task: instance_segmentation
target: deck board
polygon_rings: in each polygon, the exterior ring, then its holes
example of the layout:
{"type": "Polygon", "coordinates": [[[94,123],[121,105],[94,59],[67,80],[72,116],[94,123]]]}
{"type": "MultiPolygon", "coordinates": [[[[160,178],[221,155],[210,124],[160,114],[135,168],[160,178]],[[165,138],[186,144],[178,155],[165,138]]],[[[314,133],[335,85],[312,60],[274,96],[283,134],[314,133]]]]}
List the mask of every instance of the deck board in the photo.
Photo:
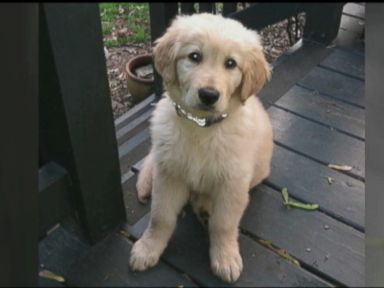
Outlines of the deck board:
{"type": "MultiPolygon", "coordinates": [[[[55,273],[67,279],[70,274],[69,268],[75,263],[80,256],[87,254],[90,248],[90,245],[67,228],[59,227],[53,231],[39,243],[39,270],[47,270],[55,273]]],[[[44,280],[41,279],[41,285],[51,286],[49,280],[43,278],[44,280]]]]}
{"type": "Polygon", "coordinates": [[[284,249],[293,256],[302,262],[309,266],[347,286],[351,286],[355,285],[360,286],[364,286],[364,234],[359,232],[352,228],[345,225],[334,219],[316,211],[307,211],[292,208],[288,209],[282,205],[282,198],[280,193],[264,186],[259,186],[251,192],[252,195],[250,203],[244,215],[241,227],[259,237],[270,241],[279,247],[284,249]],[[323,228],[327,225],[329,229],[323,228]]]}
{"type": "MultiPolygon", "coordinates": [[[[288,262],[262,246],[245,235],[240,235],[239,242],[244,266],[244,270],[238,281],[232,286],[236,287],[241,287],[292,286],[303,286],[308,287],[329,286],[330,284],[305,270],[288,262]]],[[[190,209],[186,209],[185,217],[179,217],[178,226],[162,258],[166,261],[178,267],[185,273],[189,275],[203,286],[212,287],[222,287],[231,286],[221,281],[213,275],[210,269],[209,258],[209,243],[207,233],[196,219],[190,209]]],[[[147,225],[149,219],[148,214],[128,232],[138,238],[141,234],[147,225]]]]}
{"type": "Polygon", "coordinates": [[[138,132],[144,129],[149,125],[148,121],[151,116],[154,109],[153,107],[147,107],[147,109],[143,110],[138,117],[136,117],[125,126],[118,130],[117,129],[116,136],[118,141],[118,145],[120,145],[130,139],[134,135],[138,132]]]}
{"type": "Polygon", "coordinates": [[[275,141],[284,146],[306,155],[327,165],[329,164],[348,165],[353,167],[350,173],[358,177],[365,178],[365,146],[364,142],[330,129],[308,120],[302,118],[278,108],[274,107],[269,107],[268,112],[271,119],[274,131],[274,137],[275,141]]]}
{"type": "Polygon", "coordinates": [[[344,14],[341,19],[340,28],[343,29],[348,30],[357,34],[360,35],[364,32],[365,22],[365,20],[354,17],[349,16],[344,14]]]}
{"type": "Polygon", "coordinates": [[[323,165],[276,145],[275,144],[272,162],[271,174],[266,182],[280,189],[286,187],[291,195],[304,202],[319,204],[321,210],[363,231],[365,224],[365,213],[364,209],[365,195],[364,191],[365,187],[364,183],[351,177],[327,167],[323,165]],[[332,185],[328,181],[328,176],[333,179],[332,185]]]}
{"type": "Polygon", "coordinates": [[[356,33],[347,30],[341,29],[340,28],[336,39],[333,44],[339,49],[362,56],[364,56],[365,44],[364,39],[362,36],[360,39],[356,40],[356,33]]]}
{"type": "Polygon", "coordinates": [[[343,132],[363,140],[365,139],[365,110],[336,100],[332,98],[323,96],[316,92],[298,86],[294,86],[281,98],[273,105],[285,109],[298,115],[317,122],[326,126],[335,128],[343,132]]]}
{"type": "Polygon", "coordinates": [[[363,21],[365,18],[365,7],[356,3],[348,3],[344,6],[343,13],[348,15],[351,16],[362,19],[363,21]]]}
{"type": "Polygon", "coordinates": [[[364,82],[330,70],[322,67],[315,67],[312,71],[305,76],[302,80],[298,81],[298,84],[307,88],[318,91],[331,97],[356,105],[360,107],[365,107],[364,92],[365,87],[364,82]]]}
{"type": "Polygon", "coordinates": [[[148,152],[150,148],[151,143],[150,142],[149,128],[148,127],[138,133],[127,141],[122,144],[119,148],[120,168],[122,174],[126,173],[130,170],[132,166],[144,157],[148,152]]]}
{"type": "Polygon", "coordinates": [[[137,176],[136,174],[132,173],[130,177],[123,183],[124,199],[127,217],[127,224],[133,225],[147,213],[148,213],[150,209],[149,205],[144,205],[139,202],[137,198],[136,186],[137,176]]]}
{"type": "Polygon", "coordinates": [[[196,287],[197,285],[178,272],[163,263],[159,263],[156,267],[144,273],[132,272],[129,268],[129,255],[132,245],[131,241],[119,234],[114,233],[107,236],[105,240],[94,246],[91,253],[79,259],[78,264],[73,266],[67,280],[68,286],[84,287],[82,286],[95,287],[134,287],[143,286],[147,287],[152,286],[171,286],[176,287],[180,286],[189,287],[196,287]]]}
{"type": "Polygon", "coordinates": [[[350,53],[340,49],[335,49],[333,53],[329,55],[326,59],[319,64],[320,66],[327,67],[339,72],[361,79],[359,80],[364,80],[365,76],[365,68],[364,57],[361,55],[350,53]]]}

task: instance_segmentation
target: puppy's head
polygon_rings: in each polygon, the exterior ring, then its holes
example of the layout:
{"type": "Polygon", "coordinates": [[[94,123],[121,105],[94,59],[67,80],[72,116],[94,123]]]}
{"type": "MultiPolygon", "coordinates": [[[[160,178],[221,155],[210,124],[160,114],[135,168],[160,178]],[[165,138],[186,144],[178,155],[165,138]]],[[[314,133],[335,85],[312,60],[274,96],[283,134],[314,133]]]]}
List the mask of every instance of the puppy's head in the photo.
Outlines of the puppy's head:
{"type": "Polygon", "coordinates": [[[270,67],[264,56],[258,34],[254,31],[248,29],[238,22],[218,15],[203,13],[190,16],[179,16],[175,19],[162,37],[156,40],[153,52],[155,67],[164,80],[165,87],[173,100],[197,115],[202,115],[229,112],[244,103],[250,96],[256,94],[270,77],[270,67]]]}

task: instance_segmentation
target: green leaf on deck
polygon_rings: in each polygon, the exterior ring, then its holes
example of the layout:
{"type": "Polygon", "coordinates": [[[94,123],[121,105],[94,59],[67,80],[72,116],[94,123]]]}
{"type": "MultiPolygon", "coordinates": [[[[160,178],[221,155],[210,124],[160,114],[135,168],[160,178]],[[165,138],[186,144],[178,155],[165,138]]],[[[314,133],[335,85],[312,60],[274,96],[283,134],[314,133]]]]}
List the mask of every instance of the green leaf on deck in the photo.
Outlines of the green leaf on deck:
{"type": "Polygon", "coordinates": [[[319,208],[319,205],[317,204],[313,204],[307,203],[307,204],[292,200],[289,199],[288,189],[285,187],[282,189],[283,205],[290,207],[298,208],[306,210],[315,210],[319,208]]]}
{"type": "Polygon", "coordinates": [[[288,203],[288,205],[292,207],[299,208],[307,210],[316,210],[320,207],[319,206],[318,204],[307,204],[294,201],[290,200],[288,203]]]}
{"type": "Polygon", "coordinates": [[[286,187],[285,186],[282,190],[282,195],[284,202],[284,204],[287,204],[289,199],[288,191],[286,187]]]}

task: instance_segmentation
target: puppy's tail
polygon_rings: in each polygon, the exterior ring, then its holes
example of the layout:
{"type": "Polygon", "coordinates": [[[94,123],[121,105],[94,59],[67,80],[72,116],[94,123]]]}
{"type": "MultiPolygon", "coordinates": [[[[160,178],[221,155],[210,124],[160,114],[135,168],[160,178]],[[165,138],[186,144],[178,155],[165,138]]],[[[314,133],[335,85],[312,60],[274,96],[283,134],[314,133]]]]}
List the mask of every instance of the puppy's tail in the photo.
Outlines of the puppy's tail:
{"type": "Polygon", "coordinates": [[[151,196],[152,189],[153,173],[154,166],[153,159],[153,153],[150,153],[145,159],[141,170],[139,173],[138,179],[136,184],[138,200],[142,203],[146,204],[151,196]]]}

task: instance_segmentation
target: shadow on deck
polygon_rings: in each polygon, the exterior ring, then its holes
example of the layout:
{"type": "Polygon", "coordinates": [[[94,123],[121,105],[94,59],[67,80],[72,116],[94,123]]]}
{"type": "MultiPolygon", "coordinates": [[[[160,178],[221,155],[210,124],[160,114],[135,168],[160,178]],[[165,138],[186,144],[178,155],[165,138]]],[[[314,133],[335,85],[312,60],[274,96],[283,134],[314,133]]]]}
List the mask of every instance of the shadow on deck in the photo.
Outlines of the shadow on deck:
{"type": "MultiPolygon", "coordinates": [[[[345,6],[339,34],[334,46],[328,47],[313,43],[301,43],[292,48],[274,63],[273,79],[259,95],[268,110],[274,128],[275,144],[271,175],[264,183],[252,189],[250,203],[241,223],[240,245],[244,263],[244,271],[235,286],[364,286],[364,274],[365,140],[364,61],[364,6],[351,3],[345,6]],[[320,208],[316,211],[289,209],[282,206],[281,187],[287,187],[291,196],[299,201],[319,204],[320,208]],[[352,170],[346,172],[333,170],[327,167],[329,163],[353,166],[352,170]],[[298,265],[281,257],[282,248],[297,261],[298,265]],[[267,247],[262,240],[268,240],[275,248],[267,247]]],[[[177,229],[158,266],[146,272],[133,274],[128,268],[129,254],[132,244],[144,230],[148,221],[149,205],[140,205],[136,198],[135,184],[142,160],[150,149],[149,119],[154,108],[150,103],[154,100],[152,96],[115,121],[128,224],[91,248],[67,228],[75,226],[69,223],[51,233],[40,245],[41,263],[65,277],[69,286],[226,286],[210,272],[207,235],[188,208],[184,216],[180,217],[177,229]]],[[[40,279],[43,287],[46,280],[40,279]]]]}

